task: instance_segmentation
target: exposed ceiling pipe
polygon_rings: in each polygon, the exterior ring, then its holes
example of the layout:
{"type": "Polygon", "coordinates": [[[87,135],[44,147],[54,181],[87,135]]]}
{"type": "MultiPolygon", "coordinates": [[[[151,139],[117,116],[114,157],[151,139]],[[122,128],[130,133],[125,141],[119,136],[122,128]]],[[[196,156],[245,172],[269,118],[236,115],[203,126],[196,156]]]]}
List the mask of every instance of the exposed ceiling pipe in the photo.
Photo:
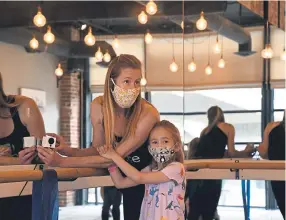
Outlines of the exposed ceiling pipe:
{"type": "MultiPolygon", "coordinates": [[[[234,53],[241,56],[246,56],[251,55],[256,52],[252,50],[252,40],[250,34],[250,33],[240,26],[234,23],[226,18],[221,16],[221,15],[213,13],[209,14],[205,14],[205,18],[207,19],[208,23],[208,29],[218,32],[219,34],[236,42],[239,44],[238,48],[238,52],[234,53]]],[[[187,16],[186,19],[193,22],[194,24],[197,20],[199,16],[187,16]]]]}

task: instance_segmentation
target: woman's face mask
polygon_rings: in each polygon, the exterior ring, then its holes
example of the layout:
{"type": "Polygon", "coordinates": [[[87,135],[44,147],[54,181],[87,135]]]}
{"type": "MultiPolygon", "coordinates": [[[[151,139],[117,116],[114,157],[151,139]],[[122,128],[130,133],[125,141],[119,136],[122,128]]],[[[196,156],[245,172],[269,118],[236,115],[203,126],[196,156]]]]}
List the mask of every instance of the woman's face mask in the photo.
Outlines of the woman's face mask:
{"type": "Polygon", "coordinates": [[[140,87],[138,88],[128,89],[124,89],[116,85],[113,79],[111,79],[111,80],[114,85],[114,89],[115,90],[111,91],[115,101],[121,108],[129,108],[133,105],[137,98],[140,92],[140,87]]]}
{"type": "Polygon", "coordinates": [[[153,147],[149,145],[148,149],[150,154],[151,154],[155,161],[159,163],[164,163],[170,160],[173,156],[175,152],[174,147],[176,144],[171,147],[165,146],[153,147]]]}

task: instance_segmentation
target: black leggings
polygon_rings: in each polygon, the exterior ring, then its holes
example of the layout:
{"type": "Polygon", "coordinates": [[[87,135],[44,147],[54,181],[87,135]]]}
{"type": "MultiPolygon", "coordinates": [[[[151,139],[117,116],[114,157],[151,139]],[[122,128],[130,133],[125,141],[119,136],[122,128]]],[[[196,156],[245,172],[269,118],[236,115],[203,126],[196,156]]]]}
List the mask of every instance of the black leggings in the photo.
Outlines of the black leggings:
{"type": "Polygon", "coordinates": [[[271,181],[272,190],[274,194],[277,204],[283,217],[284,220],[285,218],[285,181],[271,181]]]}
{"type": "Polygon", "coordinates": [[[145,189],[145,185],[140,185],[133,187],[124,189],[122,190],[123,196],[123,200],[124,216],[124,220],[138,220],[140,216],[141,206],[143,200],[145,189]]]}
{"type": "Polygon", "coordinates": [[[122,194],[121,193],[118,189],[112,186],[113,187],[104,187],[104,201],[102,211],[102,220],[108,220],[109,218],[109,211],[112,204],[112,215],[114,220],[120,220],[120,207],[122,194]]]}
{"type": "Polygon", "coordinates": [[[222,184],[222,180],[191,180],[188,184],[189,206],[190,210],[188,216],[188,220],[198,220],[200,216],[201,216],[203,220],[213,220],[215,212],[217,208],[219,200],[221,194],[222,184]]]}

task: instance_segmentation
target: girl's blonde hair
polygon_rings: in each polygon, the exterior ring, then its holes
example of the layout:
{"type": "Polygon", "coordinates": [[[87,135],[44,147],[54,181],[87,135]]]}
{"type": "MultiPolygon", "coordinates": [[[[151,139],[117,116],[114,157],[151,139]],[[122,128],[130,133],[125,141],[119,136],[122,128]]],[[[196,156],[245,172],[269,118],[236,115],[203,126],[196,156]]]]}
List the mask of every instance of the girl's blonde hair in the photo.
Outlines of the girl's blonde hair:
{"type": "MultiPolygon", "coordinates": [[[[115,88],[111,80],[111,79],[115,80],[120,74],[123,69],[127,68],[131,68],[141,70],[141,63],[135,56],[127,54],[122,54],[112,60],[108,68],[108,69],[105,81],[103,100],[103,120],[105,136],[105,140],[106,144],[113,145],[115,141],[114,131],[115,115],[115,102],[113,96],[111,92],[115,88]]],[[[130,108],[125,110],[125,116],[128,120],[127,128],[122,140],[123,141],[129,137],[130,135],[134,135],[141,111],[141,91],[135,102],[130,108]]]]}
{"type": "MultiPolygon", "coordinates": [[[[152,129],[150,133],[150,137],[152,133],[155,129],[160,127],[163,128],[169,132],[172,136],[173,141],[179,150],[175,152],[174,156],[168,161],[165,163],[164,163],[162,168],[166,167],[169,164],[173,162],[178,162],[183,163],[184,161],[183,145],[181,139],[180,133],[177,127],[172,123],[166,120],[162,120],[162,121],[156,123],[152,129]]],[[[158,165],[156,161],[153,159],[151,166],[152,169],[158,169],[158,165]]],[[[150,145],[150,142],[149,143],[150,145]]]]}

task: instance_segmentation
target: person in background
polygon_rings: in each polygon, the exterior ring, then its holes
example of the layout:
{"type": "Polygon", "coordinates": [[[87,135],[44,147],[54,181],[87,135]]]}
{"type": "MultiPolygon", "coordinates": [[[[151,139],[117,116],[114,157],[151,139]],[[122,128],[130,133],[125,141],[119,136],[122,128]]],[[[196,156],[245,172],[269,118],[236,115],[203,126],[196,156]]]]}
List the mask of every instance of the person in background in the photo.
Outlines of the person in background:
{"type": "MultiPolygon", "coordinates": [[[[225,150],[227,145],[228,154],[229,156],[242,158],[251,157],[255,151],[255,148],[251,145],[247,145],[243,151],[237,151],[234,146],[234,141],[235,131],[233,125],[226,123],[224,117],[223,111],[217,106],[213,106],[207,110],[208,125],[201,133],[199,142],[197,148],[196,152],[194,154],[194,159],[216,159],[223,158],[225,154],[225,150]]],[[[201,215],[203,220],[213,220],[218,204],[221,192],[222,186],[222,180],[193,180],[199,182],[196,188],[192,193],[192,188],[188,190],[192,195],[189,196],[189,203],[190,211],[188,217],[189,220],[198,220],[201,215]]]]}
{"type": "MultiPolygon", "coordinates": [[[[34,136],[41,139],[45,133],[44,123],[40,112],[35,102],[31,99],[27,97],[16,95],[14,96],[5,94],[3,87],[3,80],[0,72],[0,165],[9,165],[30,164],[37,154],[34,146],[28,151],[23,150],[23,137],[34,136]]],[[[16,219],[31,220],[32,216],[32,195],[22,196],[3,198],[0,199],[0,219],[16,219]]]]}
{"type": "Polygon", "coordinates": [[[145,184],[145,194],[142,205],[139,220],[148,220],[152,219],[157,220],[184,220],[184,211],[185,207],[184,203],[185,187],[185,171],[183,163],[184,156],[180,134],[177,128],[171,123],[169,121],[163,120],[155,125],[150,134],[149,141],[149,151],[153,158],[152,163],[140,172],[130,165],[119,155],[115,152],[111,146],[107,146],[99,147],[99,151],[101,155],[109,159],[112,159],[115,165],[109,168],[110,175],[116,187],[121,188],[129,187],[139,184],[145,184]],[[119,167],[127,177],[123,177],[117,167],[119,167]]]}
{"type": "Polygon", "coordinates": [[[122,194],[116,187],[112,186],[106,186],[104,187],[103,188],[103,200],[102,215],[102,220],[108,220],[110,215],[110,208],[112,205],[112,214],[113,220],[120,220],[120,206],[121,202],[122,194]]]}
{"type": "MultiPolygon", "coordinates": [[[[111,145],[115,147],[117,153],[123,157],[132,166],[138,170],[145,168],[150,162],[152,158],[148,151],[147,140],[151,130],[156,123],[160,120],[160,116],[156,108],[145,100],[141,98],[141,80],[142,76],[141,63],[135,56],[127,54],[122,54],[111,61],[107,71],[104,89],[104,95],[94,99],[91,104],[91,112],[90,116],[93,129],[93,146],[89,148],[81,149],[72,148],[66,144],[63,138],[54,134],[48,134],[56,137],[58,144],[56,148],[57,152],[68,157],[62,157],[57,153],[44,148],[40,146],[38,147],[39,157],[47,164],[51,166],[68,167],[87,167],[106,168],[112,165],[112,161],[103,157],[98,154],[97,147],[105,145],[111,145]]],[[[122,189],[123,198],[124,220],[135,220],[139,219],[141,205],[144,194],[144,185],[141,184],[131,188],[122,189]]]]}
{"type": "MultiPolygon", "coordinates": [[[[265,159],[274,160],[281,160],[285,161],[285,111],[284,113],[283,120],[281,121],[268,123],[264,131],[263,142],[259,145],[258,150],[261,157],[265,159]]],[[[285,181],[271,181],[271,185],[273,193],[280,211],[283,217],[284,220],[285,218],[285,181]]]]}

